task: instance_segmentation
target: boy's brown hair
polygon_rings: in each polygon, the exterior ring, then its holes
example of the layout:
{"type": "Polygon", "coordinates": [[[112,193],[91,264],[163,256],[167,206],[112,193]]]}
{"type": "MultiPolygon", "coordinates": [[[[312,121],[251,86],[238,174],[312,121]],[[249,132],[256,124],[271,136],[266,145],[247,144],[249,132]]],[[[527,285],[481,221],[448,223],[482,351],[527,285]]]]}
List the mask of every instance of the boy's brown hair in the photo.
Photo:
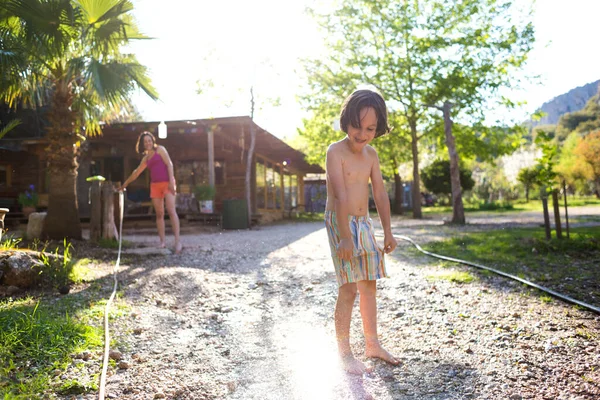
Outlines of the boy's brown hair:
{"type": "Polygon", "coordinates": [[[369,107],[373,108],[377,117],[377,125],[375,138],[379,137],[389,132],[390,128],[388,124],[388,115],[385,101],[381,95],[374,91],[366,89],[360,89],[355,91],[347,97],[343,104],[340,116],[340,128],[346,133],[348,133],[348,124],[356,128],[360,128],[360,113],[362,109],[369,107]]]}
{"type": "Polygon", "coordinates": [[[156,140],[153,134],[147,131],[143,131],[138,137],[136,144],[136,151],[138,154],[142,154],[145,152],[144,145],[143,140],[144,142],[144,136],[149,136],[152,140],[153,144],[153,148],[156,149],[158,145],[157,146],[156,140]]]}

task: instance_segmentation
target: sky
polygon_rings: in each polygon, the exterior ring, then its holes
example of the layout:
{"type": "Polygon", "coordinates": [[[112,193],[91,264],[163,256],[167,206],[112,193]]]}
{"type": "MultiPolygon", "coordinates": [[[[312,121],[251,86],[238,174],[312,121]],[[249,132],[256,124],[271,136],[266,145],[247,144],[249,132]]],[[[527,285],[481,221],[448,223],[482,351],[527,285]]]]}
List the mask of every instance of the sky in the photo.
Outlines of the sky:
{"type": "MultiPolygon", "coordinates": [[[[250,86],[254,87],[256,101],[255,120],[262,127],[280,138],[293,138],[306,115],[295,98],[304,86],[300,58],[322,56],[325,52],[317,26],[304,12],[306,5],[327,3],[319,0],[210,0],[134,0],[134,14],[141,32],[154,39],[135,42],[129,50],[136,54],[140,62],[149,68],[149,74],[160,95],[160,101],[154,102],[141,93],[134,96],[134,104],[146,121],[193,119],[229,116],[250,115],[250,86]]],[[[535,4],[534,24],[536,32],[536,43],[524,72],[530,76],[539,75],[539,81],[524,84],[521,91],[514,93],[515,100],[528,102],[522,109],[512,112],[525,118],[545,102],[574,88],[600,79],[592,43],[596,39],[600,0],[537,0],[535,4]]],[[[531,0],[516,0],[523,3],[531,0]]]]}

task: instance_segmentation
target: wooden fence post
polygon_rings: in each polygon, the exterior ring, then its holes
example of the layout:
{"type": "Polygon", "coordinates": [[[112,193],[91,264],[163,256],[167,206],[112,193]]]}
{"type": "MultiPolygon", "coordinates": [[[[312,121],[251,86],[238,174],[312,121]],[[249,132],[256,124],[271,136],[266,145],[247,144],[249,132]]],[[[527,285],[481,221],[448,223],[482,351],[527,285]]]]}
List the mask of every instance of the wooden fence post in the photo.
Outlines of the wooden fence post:
{"type": "Polygon", "coordinates": [[[566,230],[566,234],[568,240],[570,238],[569,225],[568,211],[567,200],[567,192],[566,183],[564,179],[563,182],[563,186],[564,202],[565,212],[566,230]]]}
{"type": "Polygon", "coordinates": [[[553,207],[554,209],[555,223],[556,235],[558,239],[562,239],[562,228],[559,208],[558,191],[553,189],[552,194],[553,207]]]}
{"type": "Polygon", "coordinates": [[[90,189],[91,214],[90,219],[90,240],[94,241],[98,241],[100,239],[102,232],[102,211],[101,190],[102,182],[97,180],[92,182],[90,189]]]}
{"type": "Polygon", "coordinates": [[[543,213],[546,239],[551,241],[551,234],[550,221],[548,207],[548,198],[545,185],[544,187],[543,185],[541,189],[540,187],[540,192],[543,208],[543,213]]]}
{"type": "Polygon", "coordinates": [[[114,220],[114,190],[111,182],[106,182],[102,187],[102,238],[109,239],[118,239],[118,235],[114,220]]]}
{"type": "MultiPolygon", "coordinates": [[[[117,240],[121,234],[120,227],[120,219],[122,218],[124,211],[124,199],[121,203],[121,193],[118,191],[114,191],[113,200],[114,208],[113,206],[114,212],[114,221],[115,227],[117,234],[117,240]]],[[[117,186],[121,186],[119,181],[117,186]]],[[[125,196],[125,192],[123,192],[123,196],[125,196]]]]}

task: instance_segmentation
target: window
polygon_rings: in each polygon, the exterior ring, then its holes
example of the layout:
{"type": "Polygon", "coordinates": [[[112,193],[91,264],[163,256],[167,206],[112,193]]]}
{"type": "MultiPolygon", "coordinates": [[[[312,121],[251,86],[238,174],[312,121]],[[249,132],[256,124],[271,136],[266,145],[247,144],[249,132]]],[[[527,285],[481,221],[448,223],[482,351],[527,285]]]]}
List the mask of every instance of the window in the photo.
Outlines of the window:
{"type": "Polygon", "coordinates": [[[10,187],[11,185],[11,166],[9,165],[0,165],[0,189],[5,189],[10,187]]]}
{"type": "Polygon", "coordinates": [[[257,160],[256,167],[256,205],[258,209],[265,209],[266,184],[266,176],[265,178],[266,170],[265,166],[262,160],[257,160]]]}
{"type": "Polygon", "coordinates": [[[274,209],[274,204],[275,184],[273,166],[271,162],[267,162],[266,167],[266,176],[267,196],[267,200],[266,209],[274,209]]]}
{"type": "Polygon", "coordinates": [[[279,172],[279,166],[275,165],[273,170],[274,184],[274,199],[275,209],[280,209],[282,208],[281,199],[282,192],[281,181],[281,176],[279,172]]]}
{"type": "Polygon", "coordinates": [[[218,185],[224,185],[225,183],[225,165],[224,161],[215,161],[214,165],[215,175],[215,184],[218,185]]]}
{"type": "Polygon", "coordinates": [[[293,175],[285,175],[284,182],[284,191],[285,195],[284,199],[285,209],[289,210],[297,206],[297,177],[293,175]]]}
{"type": "Polygon", "coordinates": [[[286,195],[284,191],[285,183],[282,186],[281,173],[281,166],[272,163],[257,157],[256,170],[256,200],[257,208],[260,209],[281,210],[283,206],[282,201],[282,194],[286,195]]]}
{"type": "MultiPolygon", "coordinates": [[[[209,183],[209,174],[208,161],[204,160],[205,161],[176,161],[174,167],[176,180],[178,184],[190,185],[192,187],[196,185],[205,184],[209,183]]],[[[214,162],[215,180],[215,185],[223,185],[226,183],[225,162],[221,160],[214,162]]]]}

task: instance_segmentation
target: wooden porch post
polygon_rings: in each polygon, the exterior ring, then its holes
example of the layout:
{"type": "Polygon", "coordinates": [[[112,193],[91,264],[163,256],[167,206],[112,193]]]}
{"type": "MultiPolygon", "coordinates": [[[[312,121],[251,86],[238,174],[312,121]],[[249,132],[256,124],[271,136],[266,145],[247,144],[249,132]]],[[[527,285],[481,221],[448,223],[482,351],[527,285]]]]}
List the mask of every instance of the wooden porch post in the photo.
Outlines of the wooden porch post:
{"type": "Polygon", "coordinates": [[[297,175],[298,205],[298,210],[303,212],[307,211],[305,209],[304,186],[304,175],[299,174],[297,175]]]}
{"type": "Polygon", "coordinates": [[[118,239],[118,234],[114,219],[114,190],[111,182],[110,181],[103,184],[101,189],[102,203],[102,226],[101,237],[108,239],[118,239]]]}
{"type": "Polygon", "coordinates": [[[213,126],[208,129],[208,150],[209,184],[211,186],[215,186],[215,182],[214,149],[214,137],[213,126]]]}
{"type": "Polygon", "coordinates": [[[279,184],[280,188],[280,200],[282,217],[285,218],[285,192],[284,173],[284,169],[282,164],[279,168],[280,182],[279,184]]]}

